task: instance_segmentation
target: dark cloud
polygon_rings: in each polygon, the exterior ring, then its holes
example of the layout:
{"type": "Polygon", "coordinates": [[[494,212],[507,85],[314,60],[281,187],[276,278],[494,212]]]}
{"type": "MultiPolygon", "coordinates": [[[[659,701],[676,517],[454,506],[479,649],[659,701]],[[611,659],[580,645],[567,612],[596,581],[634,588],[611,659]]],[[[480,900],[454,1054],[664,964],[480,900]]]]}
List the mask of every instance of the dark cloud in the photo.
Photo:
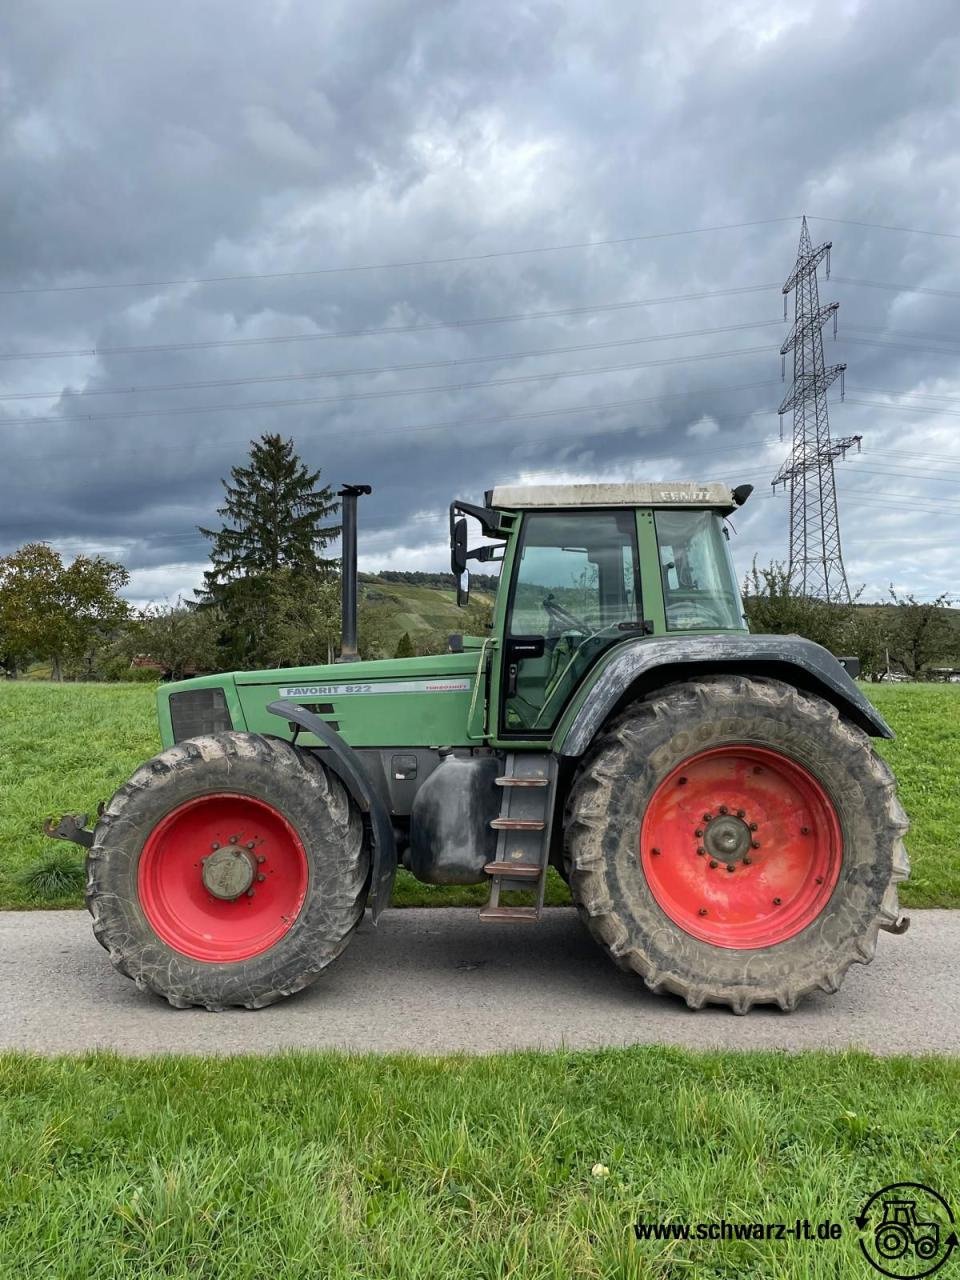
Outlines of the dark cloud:
{"type": "Polygon", "coordinates": [[[102,550],[131,566],[135,598],[170,596],[199,580],[206,552],[195,525],[212,520],[222,477],[260,431],[282,430],[331,481],[370,481],[377,492],[363,505],[363,564],[436,567],[443,563],[443,513],[451,496],[475,497],[496,481],[527,476],[745,478],[758,486],[735,540],[740,563],[786,553],[786,502],[767,486],[787,450],[777,439],[781,295],[806,209],[814,237],[834,240],[834,281],[821,283],[822,298],[841,301],[839,342],[827,338],[827,359],[848,362],[847,402],[831,409],[834,435],[863,433],[864,454],[837,466],[850,579],[879,596],[890,580],[928,595],[956,586],[960,389],[958,240],[829,223],[828,218],[952,231],[958,224],[958,29],[953,2],[848,4],[626,5],[406,2],[130,5],[108,0],[91,9],[45,0],[7,6],[0,50],[0,289],[11,290],[282,272],[471,255],[743,222],[766,223],[728,231],[439,265],[195,284],[4,295],[0,309],[0,354],[97,348],[102,354],[0,360],[0,397],[0,413],[5,446],[0,551],[40,536],[69,551],[102,550]],[[416,326],[580,307],[597,311],[335,339],[335,331],[416,326]],[[604,311],[611,304],[762,285],[770,289],[604,311]],[[754,327],[661,340],[659,335],[739,325],[754,327]],[[928,293],[872,288],[849,280],[899,284],[928,293]],[[107,354],[103,349],[132,346],[162,350],[107,354]],[[314,336],[250,345],[244,340],[314,336]]]}

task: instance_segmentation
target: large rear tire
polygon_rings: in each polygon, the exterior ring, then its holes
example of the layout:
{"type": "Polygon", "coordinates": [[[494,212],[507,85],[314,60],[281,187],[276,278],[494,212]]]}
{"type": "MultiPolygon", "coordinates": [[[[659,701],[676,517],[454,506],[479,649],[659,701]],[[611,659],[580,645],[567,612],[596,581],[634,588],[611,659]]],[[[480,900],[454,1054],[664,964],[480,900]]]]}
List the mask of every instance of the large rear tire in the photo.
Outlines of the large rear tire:
{"type": "Polygon", "coordinates": [[[671,686],[630,707],[606,729],[580,766],[566,808],[565,850],[573,898],[591,933],[620,966],[638,971],[652,990],[677,992],[695,1009],[714,1001],[743,1014],[755,1003],[774,1003],[789,1011],[812,989],[836,991],[851,963],[868,963],[874,956],[878,929],[899,924],[897,885],[910,871],[902,837],[908,826],[890,771],[862,732],[842,719],[832,704],[774,679],[718,675],[671,686]]]}
{"type": "Polygon", "coordinates": [[[254,734],[231,732],[184,741],[148,761],[117,791],[99,820],[87,862],[87,902],[96,936],[116,967],[140,987],[163,995],[174,1007],[264,1007],[306,986],[342,951],[363,913],[369,882],[369,855],[361,817],[339,781],[312,755],[281,740],[254,734]]]}

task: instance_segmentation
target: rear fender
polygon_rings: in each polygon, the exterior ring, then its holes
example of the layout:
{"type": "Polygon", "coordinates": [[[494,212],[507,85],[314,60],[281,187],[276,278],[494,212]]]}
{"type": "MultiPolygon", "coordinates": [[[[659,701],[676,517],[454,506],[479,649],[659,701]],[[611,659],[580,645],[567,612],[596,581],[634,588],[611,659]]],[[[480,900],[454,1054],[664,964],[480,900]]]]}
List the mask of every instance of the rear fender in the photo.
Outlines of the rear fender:
{"type": "Polygon", "coordinates": [[[279,699],[269,704],[266,710],[293,725],[297,725],[318,737],[329,748],[320,754],[323,765],[337,775],[363,813],[368,816],[372,842],[370,902],[374,924],[389,902],[397,866],[397,850],[390,814],[359,756],[330,725],[299,704],[279,699]]]}
{"type": "Polygon", "coordinates": [[[836,706],[842,715],[873,737],[894,738],[894,733],[829,650],[799,636],[732,634],[643,638],[616,648],[596,670],[594,681],[579,706],[561,721],[553,746],[560,756],[577,758],[585,752],[606,720],[624,705],[665,684],[710,673],[727,673],[770,676],[822,697],[836,706]]]}

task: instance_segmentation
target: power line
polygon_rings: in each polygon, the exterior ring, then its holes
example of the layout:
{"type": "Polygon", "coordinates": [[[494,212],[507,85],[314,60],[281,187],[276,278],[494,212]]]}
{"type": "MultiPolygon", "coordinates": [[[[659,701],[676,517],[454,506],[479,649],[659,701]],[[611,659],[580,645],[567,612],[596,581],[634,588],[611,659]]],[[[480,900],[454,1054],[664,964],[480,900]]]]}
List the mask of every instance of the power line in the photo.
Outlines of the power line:
{"type": "Polygon", "coordinates": [[[635,308],[770,291],[779,288],[778,283],[772,283],[608,303],[593,303],[580,306],[505,314],[491,317],[461,318],[412,324],[362,328],[321,333],[316,332],[233,339],[190,341],[186,342],[64,349],[24,352],[0,352],[0,360],[35,359],[120,355],[292,343],[303,341],[326,341],[369,336],[379,336],[475,327],[535,319],[545,319],[619,311],[635,308]]]}
{"type": "Polygon", "coordinates": [[[0,418],[0,425],[31,426],[42,423],[93,422],[152,417],[162,417],[219,412],[238,412],[256,409],[339,403],[440,393],[450,393],[543,381],[594,376],[643,368],[677,365],[770,352],[770,346],[759,346],[700,355],[631,363],[588,369],[565,370],[542,374],[520,375],[477,382],[444,384],[411,388],[349,393],[344,395],[220,404],[201,406],[176,406],[167,408],[123,411],[92,415],[84,414],[43,416],[16,419],[0,418]]]}
{"type": "MultiPolygon", "coordinates": [[[[668,304],[779,290],[781,285],[773,283],[609,303],[597,303],[580,306],[514,313],[490,317],[460,318],[414,324],[359,328],[321,333],[315,332],[232,339],[202,340],[167,343],[99,346],[19,352],[0,352],[0,360],[82,358],[238,347],[324,341],[370,336],[405,334],[475,327],[520,321],[612,312],[647,306],[668,304]]],[[[884,289],[900,292],[934,292],[943,296],[960,297],[960,292],[912,289],[907,286],[870,281],[862,281],[834,276],[833,279],[850,285],[884,289]]],[[[923,333],[856,326],[847,326],[854,332],[896,333],[905,336],[940,336],[923,333]]]]}
{"type": "MultiPolygon", "coordinates": [[[[400,437],[445,430],[464,431],[513,422],[597,412],[628,407],[700,393],[696,390],[654,397],[636,398],[600,404],[574,405],[510,415],[497,415],[464,421],[458,420],[351,431],[351,440],[371,438],[400,437]]],[[[593,436],[645,435],[654,434],[664,429],[661,425],[645,428],[630,424],[626,426],[608,428],[598,427],[593,436]]],[[[750,411],[726,417],[710,415],[712,421],[718,424],[728,422],[742,423],[748,418],[773,416],[775,409],[750,411]]],[[[249,442],[249,433],[241,437],[223,438],[193,447],[191,453],[249,442]]],[[[512,448],[531,445],[556,442],[557,437],[554,433],[547,437],[517,439],[512,448]]],[[[110,450],[110,457],[139,457],[147,452],[143,447],[130,450],[110,450]]],[[[729,452],[773,441],[773,436],[741,445],[726,446],[717,452],[729,452]]],[[[73,454],[58,451],[55,461],[66,462],[89,457],[89,451],[73,454]]],[[[703,389],[703,393],[716,393],[773,384],[760,383],[734,387],[703,389]]],[[[51,461],[48,454],[30,455],[17,454],[17,461],[51,461]]],[[[37,487],[62,488],[58,484],[37,487]]]]}
{"type": "MultiPolygon", "coordinates": [[[[67,398],[71,400],[96,396],[142,394],[179,390],[206,389],[272,383],[297,382],[349,376],[366,376],[516,360],[558,354],[569,354],[626,347],[634,345],[777,326],[781,324],[780,319],[703,328],[600,342],[459,357],[439,361],[402,363],[397,365],[335,369],[312,372],[260,375],[243,378],[226,378],[124,387],[86,388],[76,391],[65,389],[0,394],[0,401],[67,398]]],[[[948,348],[924,348],[915,345],[841,335],[840,341],[915,350],[933,354],[959,354],[948,348]]]]}
{"type": "Polygon", "coordinates": [[[257,280],[299,278],[478,262],[504,258],[615,246],[796,221],[794,216],[668,231],[601,240],[591,240],[448,257],[329,267],[280,272],[258,272],[209,277],[195,277],[174,279],[92,283],[80,285],[50,286],[0,290],[0,296],[11,296],[89,291],[128,288],[160,288],[257,280]]]}
{"type": "Polygon", "coordinates": [[[938,289],[858,279],[843,277],[831,274],[830,279],[832,283],[846,284],[851,286],[871,288],[896,292],[955,298],[960,298],[960,291],[938,289]]]}
{"type": "Polygon", "coordinates": [[[552,355],[611,349],[655,342],[776,326],[782,323],[778,319],[651,335],[601,342],[460,357],[439,361],[405,363],[386,366],[335,369],[304,373],[268,374],[242,378],[206,380],[125,387],[95,388],[76,391],[36,391],[0,394],[0,401],[42,399],[55,399],[65,395],[70,400],[92,396],[142,394],[176,390],[204,389],[268,383],[304,381],[347,376],[366,376],[452,367],[471,364],[492,363],[552,355]]]}
{"type": "Polygon", "coordinates": [[[833,224],[916,234],[939,238],[960,239],[960,233],[952,233],[912,227],[897,226],[845,219],[808,215],[812,220],[821,221],[833,224]]]}

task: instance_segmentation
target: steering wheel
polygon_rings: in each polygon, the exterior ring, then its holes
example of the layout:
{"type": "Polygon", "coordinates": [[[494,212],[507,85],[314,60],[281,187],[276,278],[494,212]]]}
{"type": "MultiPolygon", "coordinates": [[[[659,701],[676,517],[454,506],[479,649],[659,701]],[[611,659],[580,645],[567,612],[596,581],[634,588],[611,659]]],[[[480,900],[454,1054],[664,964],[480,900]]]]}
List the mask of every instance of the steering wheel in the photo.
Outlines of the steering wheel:
{"type": "Polygon", "coordinates": [[[551,619],[557,621],[568,628],[583,633],[589,632],[589,627],[587,623],[557,603],[551,593],[542,602],[542,607],[551,619]]]}
{"type": "Polygon", "coordinates": [[[698,601],[686,600],[666,604],[665,610],[666,620],[671,629],[703,629],[712,628],[723,629],[730,624],[727,620],[707,604],[698,601]]]}

